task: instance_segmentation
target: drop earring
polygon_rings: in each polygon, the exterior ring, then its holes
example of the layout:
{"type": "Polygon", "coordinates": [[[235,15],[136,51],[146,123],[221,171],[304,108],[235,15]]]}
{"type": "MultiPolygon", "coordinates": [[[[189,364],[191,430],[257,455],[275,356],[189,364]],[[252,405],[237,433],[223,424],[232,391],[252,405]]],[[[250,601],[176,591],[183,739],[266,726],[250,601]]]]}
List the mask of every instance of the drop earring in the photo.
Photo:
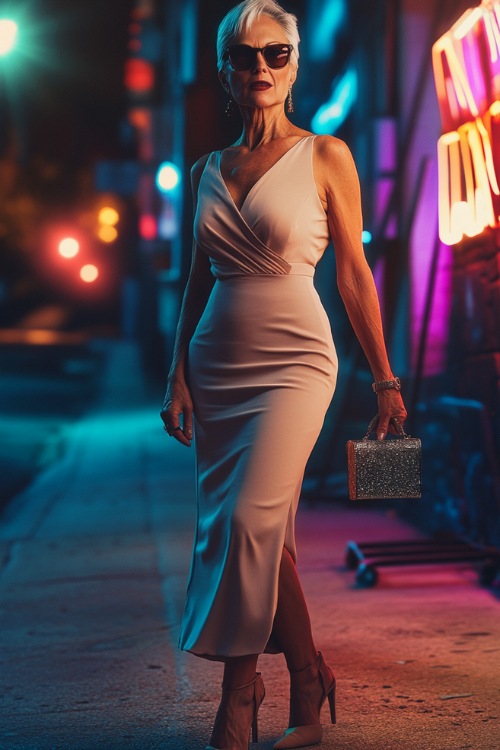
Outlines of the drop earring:
{"type": "Polygon", "coordinates": [[[229,98],[226,104],[225,111],[225,113],[226,117],[231,118],[236,114],[236,107],[235,102],[233,98],[229,92],[229,98]]]}
{"type": "Polygon", "coordinates": [[[290,86],[288,91],[287,104],[287,112],[289,113],[293,113],[294,111],[293,101],[292,96],[292,87],[290,86]]]}

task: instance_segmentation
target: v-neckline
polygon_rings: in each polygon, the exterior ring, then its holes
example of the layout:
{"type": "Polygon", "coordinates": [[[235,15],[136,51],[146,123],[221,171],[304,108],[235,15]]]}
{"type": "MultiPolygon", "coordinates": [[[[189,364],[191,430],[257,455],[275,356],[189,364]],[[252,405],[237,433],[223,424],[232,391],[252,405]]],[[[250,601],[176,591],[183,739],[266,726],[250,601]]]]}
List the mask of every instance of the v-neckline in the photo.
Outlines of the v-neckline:
{"type": "Polygon", "coordinates": [[[251,194],[261,181],[292,151],[301,143],[307,139],[314,136],[303,136],[280,156],[253,184],[247,192],[240,206],[237,205],[230,191],[222,174],[221,167],[221,161],[222,151],[217,151],[218,157],[217,162],[218,174],[227,194],[237,211],[241,214],[244,207],[251,194]]]}

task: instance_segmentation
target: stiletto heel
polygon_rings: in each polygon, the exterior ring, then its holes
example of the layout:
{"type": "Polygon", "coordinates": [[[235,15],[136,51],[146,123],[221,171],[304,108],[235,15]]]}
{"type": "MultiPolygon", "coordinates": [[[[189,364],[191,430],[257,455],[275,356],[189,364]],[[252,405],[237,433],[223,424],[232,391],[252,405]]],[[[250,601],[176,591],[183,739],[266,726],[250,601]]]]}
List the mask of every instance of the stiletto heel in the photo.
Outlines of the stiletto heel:
{"type": "Polygon", "coordinates": [[[316,661],[305,669],[298,672],[291,672],[290,701],[290,716],[289,727],[280,740],[274,744],[274,750],[287,750],[318,744],[322,741],[322,727],[320,721],[320,713],[324,702],[328,698],[332,725],[336,723],[336,711],[335,702],[336,682],[333,673],[325,663],[322,655],[319,651],[316,661]],[[306,722],[297,727],[296,716],[306,717],[306,722]]]}
{"type": "Polygon", "coordinates": [[[330,691],[327,695],[329,703],[331,720],[331,724],[336,724],[336,705],[335,701],[336,683],[334,678],[334,681],[332,687],[330,691]]]}
{"type": "Polygon", "coordinates": [[[235,688],[226,688],[223,683],[222,697],[215,721],[210,743],[204,750],[248,750],[251,730],[252,742],[258,742],[258,711],[265,696],[265,689],[261,676],[258,672],[252,681],[242,686],[235,688]]]}
{"type": "Polygon", "coordinates": [[[258,720],[257,715],[256,713],[252,721],[252,742],[254,743],[258,743],[258,720]]]}

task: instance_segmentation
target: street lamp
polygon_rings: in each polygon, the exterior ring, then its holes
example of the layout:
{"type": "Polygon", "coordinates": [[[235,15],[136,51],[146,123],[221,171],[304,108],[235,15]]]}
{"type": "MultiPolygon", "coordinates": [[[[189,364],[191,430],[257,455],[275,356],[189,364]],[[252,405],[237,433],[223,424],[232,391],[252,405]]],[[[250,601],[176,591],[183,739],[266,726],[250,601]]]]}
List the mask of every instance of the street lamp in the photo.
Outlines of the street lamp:
{"type": "Polygon", "coordinates": [[[0,57],[9,54],[15,46],[17,38],[18,26],[16,22],[11,19],[0,18],[0,57]]]}
{"type": "Polygon", "coordinates": [[[164,161],[158,168],[156,176],[156,184],[161,193],[165,194],[174,192],[180,183],[181,175],[180,171],[176,165],[168,161],[164,161]]]}

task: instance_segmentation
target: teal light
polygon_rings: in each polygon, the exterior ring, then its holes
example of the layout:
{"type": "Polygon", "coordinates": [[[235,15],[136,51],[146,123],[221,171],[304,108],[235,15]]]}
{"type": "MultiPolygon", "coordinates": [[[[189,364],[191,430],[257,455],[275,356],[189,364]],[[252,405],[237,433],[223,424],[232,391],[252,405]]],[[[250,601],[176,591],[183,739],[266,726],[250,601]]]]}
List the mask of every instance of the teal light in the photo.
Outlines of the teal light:
{"type": "Polygon", "coordinates": [[[367,244],[371,243],[372,239],[372,233],[366,230],[363,230],[362,235],[362,240],[363,244],[367,244]]]}
{"type": "Polygon", "coordinates": [[[167,161],[159,165],[156,177],[156,184],[161,193],[170,193],[176,190],[180,182],[181,174],[177,166],[171,162],[167,161]]]}
{"type": "Polygon", "coordinates": [[[323,135],[330,134],[334,134],[347,117],[351,109],[357,98],[358,88],[358,82],[356,70],[350,67],[333,87],[331,97],[325,104],[321,105],[311,121],[311,127],[314,133],[323,135]]]}
{"type": "Polygon", "coordinates": [[[335,44],[336,38],[346,24],[347,20],[347,13],[346,0],[313,0],[311,11],[311,15],[316,19],[312,31],[312,42],[309,46],[309,53],[312,60],[321,60],[330,58],[332,55],[332,50],[335,44]],[[317,6],[321,4],[321,9],[317,6]]]}
{"type": "Polygon", "coordinates": [[[5,18],[0,18],[0,57],[8,55],[15,48],[18,34],[18,25],[14,20],[5,18]]]}
{"type": "Polygon", "coordinates": [[[65,20],[61,17],[62,11],[44,17],[34,0],[24,0],[16,4],[15,15],[8,17],[5,8],[0,8],[0,67],[8,74],[9,86],[9,96],[13,99],[28,96],[28,89],[37,85],[38,77],[32,75],[33,70],[39,69],[61,72],[62,66],[67,74],[70,65],[61,66],[60,51],[57,44],[57,36],[64,28],[65,20]]]}

